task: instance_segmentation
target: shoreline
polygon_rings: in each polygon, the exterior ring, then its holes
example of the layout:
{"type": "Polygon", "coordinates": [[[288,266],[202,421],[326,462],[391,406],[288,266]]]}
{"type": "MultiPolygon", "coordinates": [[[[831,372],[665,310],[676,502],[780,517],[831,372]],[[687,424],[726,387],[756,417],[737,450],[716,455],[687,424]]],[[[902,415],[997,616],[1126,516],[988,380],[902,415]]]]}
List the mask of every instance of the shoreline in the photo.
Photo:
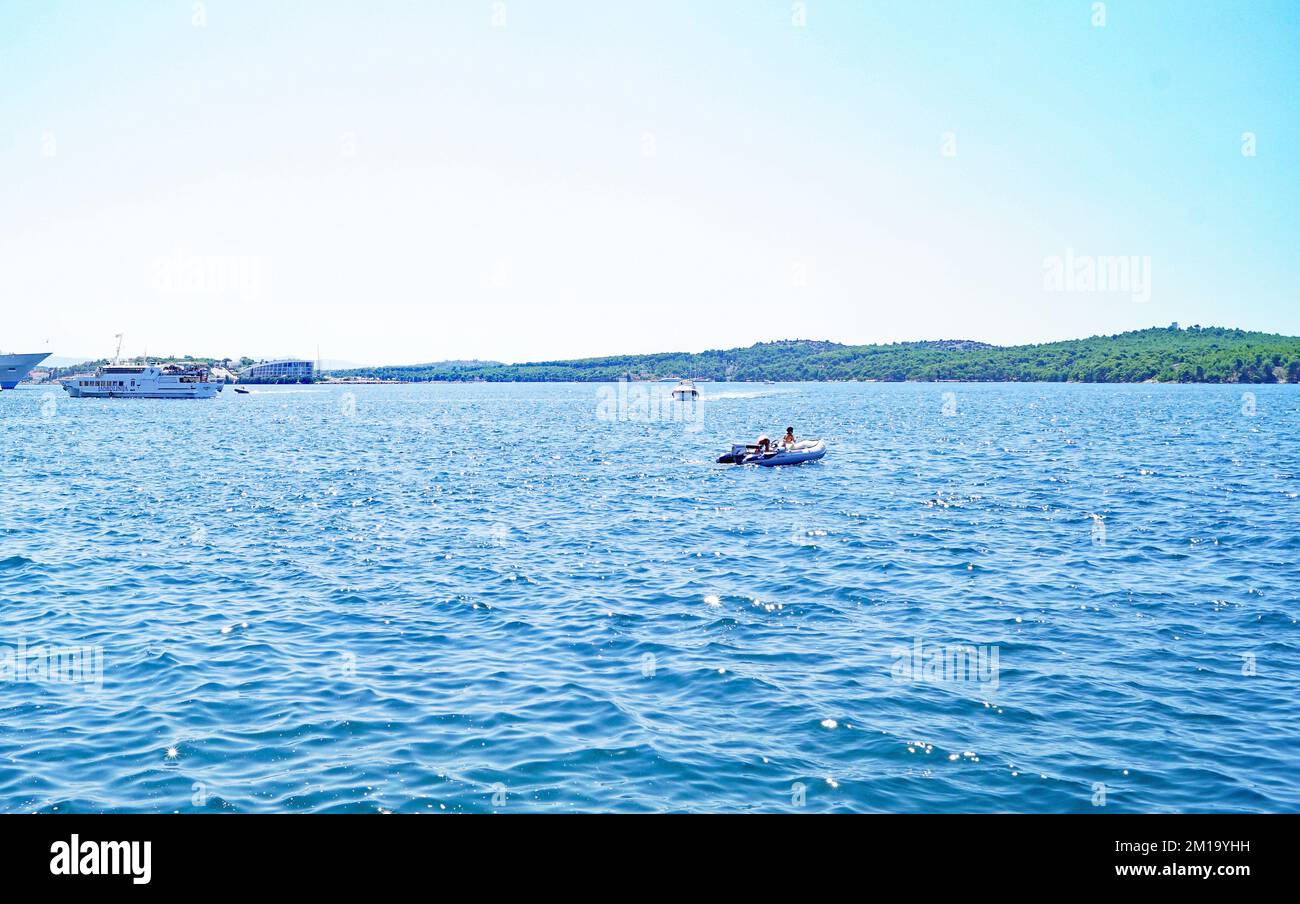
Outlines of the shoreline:
{"type": "MultiPolygon", "coordinates": [[[[1006,380],[971,379],[914,380],[843,379],[696,381],[724,386],[772,386],[809,384],[948,385],[1097,385],[1122,386],[1298,386],[1300,382],[1286,381],[1178,381],[1149,379],[1138,381],[1060,380],[1006,380]]],[[[432,385],[535,385],[539,384],[604,385],[668,385],[660,380],[608,380],[602,379],[580,380],[396,380],[374,379],[328,379],[307,383],[281,383],[229,382],[229,386],[288,387],[311,386],[409,386],[432,385]]],[[[59,379],[38,382],[22,381],[15,388],[62,387],[59,379]]]]}

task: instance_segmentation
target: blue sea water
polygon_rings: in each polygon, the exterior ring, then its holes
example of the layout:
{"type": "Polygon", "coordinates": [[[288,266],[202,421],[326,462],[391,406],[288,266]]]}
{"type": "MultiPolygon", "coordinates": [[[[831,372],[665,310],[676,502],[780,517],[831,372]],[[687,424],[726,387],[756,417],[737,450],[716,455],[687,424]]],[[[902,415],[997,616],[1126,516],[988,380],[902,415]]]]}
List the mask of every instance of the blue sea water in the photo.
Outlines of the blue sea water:
{"type": "Polygon", "coordinates": [[[1300,811],[1300,626],[1300,396],[1296,387],[901,384],[709,384],[688,418],[632,389],[566,384],[263,388],[206,402],[72,400],[28,386],[0,398],[0,811],[1300,811]],[[789,426],[830,443],[822,462],[774,470],[713,464],[728,443],[789,426]],[[90,648],[85,674],[40,672],[40,652],[90,648]]]}

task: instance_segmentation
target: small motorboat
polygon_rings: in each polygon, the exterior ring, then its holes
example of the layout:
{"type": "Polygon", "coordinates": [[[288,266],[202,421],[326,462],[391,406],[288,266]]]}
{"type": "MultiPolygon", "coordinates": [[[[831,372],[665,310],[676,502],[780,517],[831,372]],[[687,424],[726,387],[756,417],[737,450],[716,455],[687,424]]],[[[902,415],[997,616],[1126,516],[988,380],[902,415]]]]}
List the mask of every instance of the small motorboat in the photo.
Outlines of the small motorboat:
{"type": "Polygon", "coordinates": [[[787,447],[775,446],[767,453],[760,452],[758,446],[753,444],[734,444],[731,451],[717,459],[717,463],[744,464],[754,464],[769,467],[773,466],[798,464],[821,459],[826,453],[826,443],[822,440],[804,440],[787,447]]]}
{"type": "Polygon", "coordinates": [[[699,398],[699,392],[696,388],[693,381],[689,379],[682,379],[672,391],[671,395],[673,399],[681,401],[690,401],[699,398]]]}
{"type": "Polygon", "coordinates": [[[250,394],[249,390],[241,388],[234,388],[234,392],[238,394],[250,394]]]}

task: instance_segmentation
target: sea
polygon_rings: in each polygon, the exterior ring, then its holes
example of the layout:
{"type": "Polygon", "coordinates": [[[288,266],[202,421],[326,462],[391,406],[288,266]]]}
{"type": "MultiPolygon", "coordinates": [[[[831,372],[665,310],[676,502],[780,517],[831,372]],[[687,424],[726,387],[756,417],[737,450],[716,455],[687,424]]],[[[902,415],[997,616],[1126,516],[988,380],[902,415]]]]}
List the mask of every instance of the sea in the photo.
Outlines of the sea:
{"type": "Polygon", "coordinates": [[[1283,386],[703,382],[698,403],[672,402],[669,384],[482,384],[256,387],[209,401],[79,400],[39,385],[0,394],[0,812],[1300,812],[1300,534],[1300,387],[1283,386]],[[822,461],[776,468],[716,464],[730,446],[789,428],[828,444],[822,461]]]}

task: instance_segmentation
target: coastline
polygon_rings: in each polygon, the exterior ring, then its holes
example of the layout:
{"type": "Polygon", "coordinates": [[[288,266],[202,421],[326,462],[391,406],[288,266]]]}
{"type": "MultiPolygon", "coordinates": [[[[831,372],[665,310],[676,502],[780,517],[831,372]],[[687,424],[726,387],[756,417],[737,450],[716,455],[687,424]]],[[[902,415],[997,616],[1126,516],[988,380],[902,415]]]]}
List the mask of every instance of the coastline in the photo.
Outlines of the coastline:
{"type": "MultiPolygon", "coordinates": [[[[673,352],[506,364],[494,361],[454,360],[316,371],[311,378],[290,382],[332,385],[400,385],[414,383],[565,383],[666,383],[688,378],[700,383],[791,383],[795,382],[1046,383],[1258,385],[1300,383],[1300,337],[1195,325],[1185,328],[1173,324],[1117,334],[1035,345],[997,346],[971,340],[942,340],[870,345],[848,345],[822,340],[781,340],[744,347],[695,353],[673,352]]],[[[48,382],[54,382],[96,362],[51,370],[48,382]]],[[[190,364],[222,360],[187,356],[178,363],[190,364]]],[[[286,380],[239,380],[269,386],[286,380]]]]}

